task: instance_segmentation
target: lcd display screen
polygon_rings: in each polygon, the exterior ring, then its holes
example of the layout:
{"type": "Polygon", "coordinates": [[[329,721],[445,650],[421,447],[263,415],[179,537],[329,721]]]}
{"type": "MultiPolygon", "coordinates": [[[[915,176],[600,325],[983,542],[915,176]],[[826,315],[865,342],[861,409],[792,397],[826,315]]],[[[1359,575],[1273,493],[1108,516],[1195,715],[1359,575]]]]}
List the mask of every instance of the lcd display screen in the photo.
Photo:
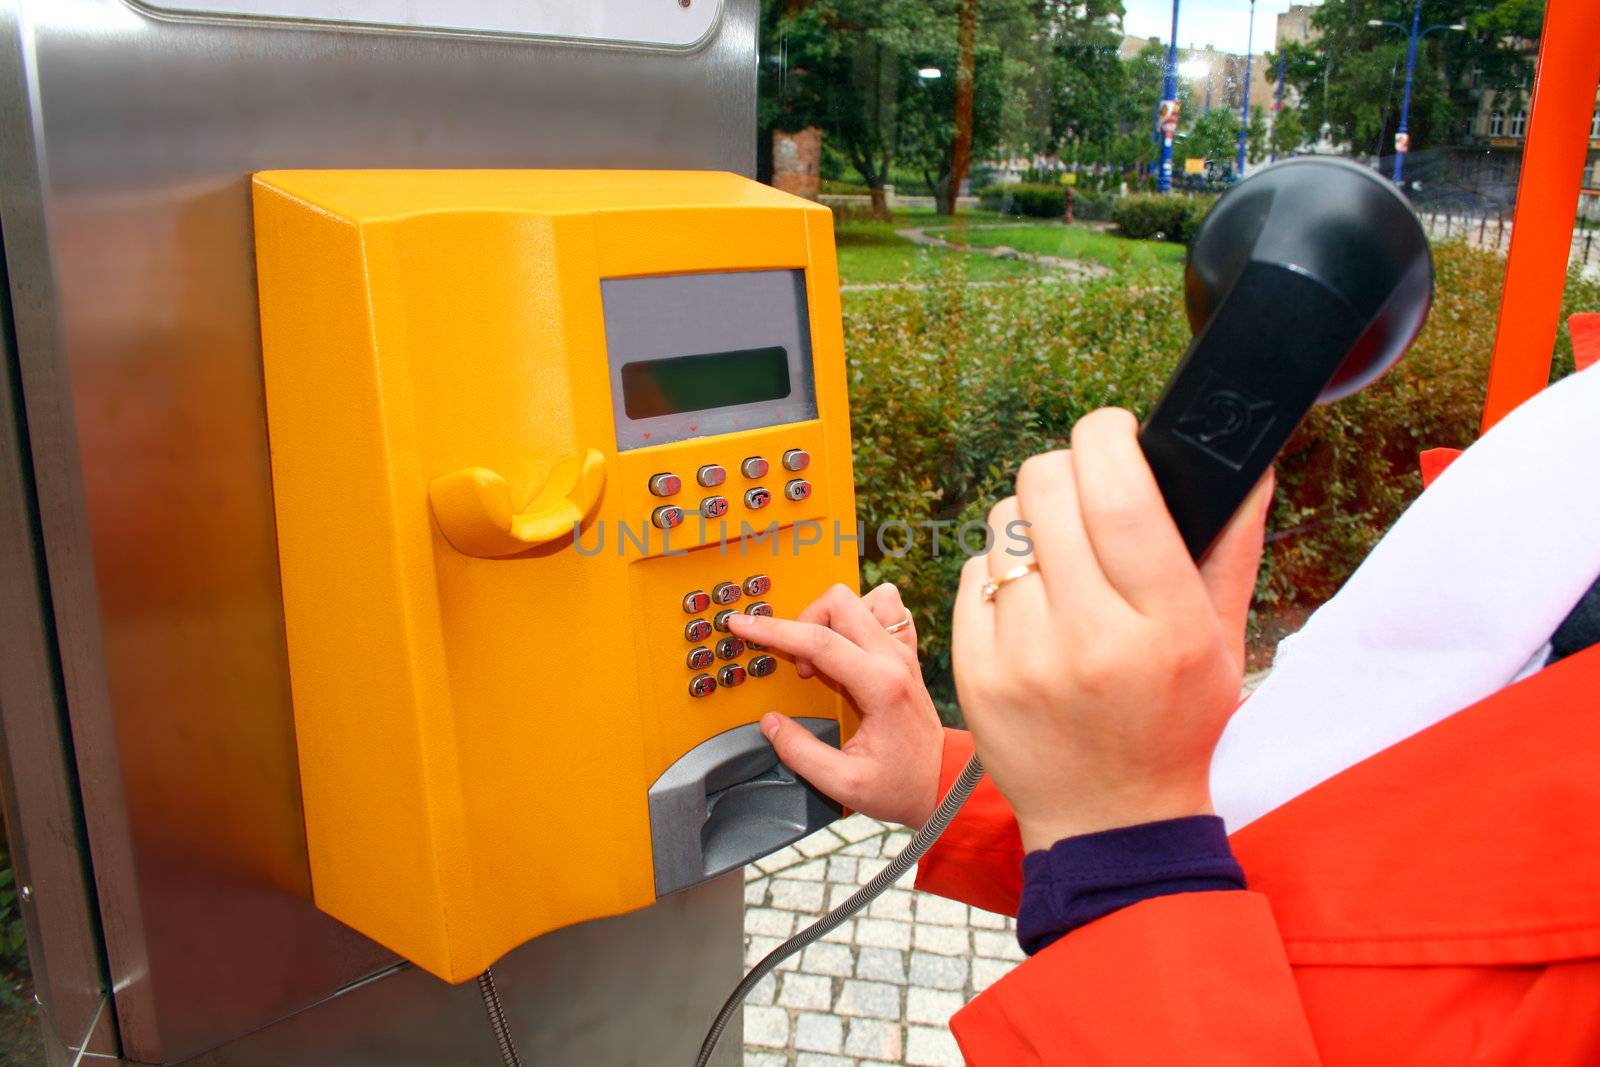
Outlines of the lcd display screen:
{"type": "Polygon", "coordinates": [[[625,363],[620,369],[625,415],[634,420],[785,399],[792,389],[787,349],[781,346],[764,347],[625,363]]]}

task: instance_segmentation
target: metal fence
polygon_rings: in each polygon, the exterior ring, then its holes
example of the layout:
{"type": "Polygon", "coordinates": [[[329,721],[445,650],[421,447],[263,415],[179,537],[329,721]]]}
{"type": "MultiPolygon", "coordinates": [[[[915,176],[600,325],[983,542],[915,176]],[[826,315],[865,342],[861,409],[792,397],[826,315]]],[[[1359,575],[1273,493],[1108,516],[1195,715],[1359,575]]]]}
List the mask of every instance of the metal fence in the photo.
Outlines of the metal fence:
{"type": "MultiPolygon", "coordinates": [[[[1480,215],[1422,211],[1420,216],[1429,237],[1437,240],[1454,239],[1464,240],[1473,247],[1504,253],[1509,247],[1512,229],[1511,219],[1504,215],[1480,215]]],[[[1600,271],[1600,232],[1593,228],[1574,229],[1569,256],[1569,263],[1587,272],[1600,271]]]]}

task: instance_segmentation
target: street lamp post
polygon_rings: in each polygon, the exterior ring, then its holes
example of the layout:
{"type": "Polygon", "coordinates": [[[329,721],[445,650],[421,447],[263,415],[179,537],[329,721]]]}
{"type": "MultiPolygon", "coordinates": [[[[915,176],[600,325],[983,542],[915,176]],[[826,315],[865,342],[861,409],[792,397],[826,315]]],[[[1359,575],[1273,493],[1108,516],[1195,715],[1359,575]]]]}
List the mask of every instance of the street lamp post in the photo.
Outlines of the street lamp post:
{"type": "Polygon", "coordinates": [[[1276,157],[1275,147],[1277,139],[1275,131],[1276,123],[1282,118],[1285,65],[1285,52],[1280,48],[1278,55],[1278,62],[1277,77],[1272,128],[1272,139],[1274,143],[1269,162],[1276,162],[1276,157]]]}
{"type": "Polygon", "coordinates": [[[1243,178],[1246,162],[1246,153],[1249,119],[1249,95],[1253,49],[1253,21],[1255,0],[1250,0],[1250,24],[1247,33],[1247,51],[1241,112],[1241,124],[1239,128],[1236,173],[1243,178]]]}
{"type": "Polygon", "coordinates": [[[1173,141],[1178,119],[1177,84],[1177,68],[1179,0],[1173,0],[1171,36],[1166,64],[1162,98],[1158,104],[1156,119],[1156,132],[1161,141],[1157,179],[1159,192],[1166,193],[1171,191],[1173,141]]]}
{"type": "MultiPolygon", "coordinates": [[[[1442,30],[1464,31],[1468,28],[1463,24],[1435,24],[1419,31],[1421,0],[1415,0],[1409,33],[1403,99],[1399,125],[1395,139],[1395,156],[1391,179],[1397,186],[1401,182],[1404,158],[1409,150],[1408,120],[1418,42],[1429,33],[1442,30]]],[[[1407,27],[1394,21],[1373,19],[1368,21],[1369,26],[1377,27],[1386,26],[1407,32],[1407,27]]]]}

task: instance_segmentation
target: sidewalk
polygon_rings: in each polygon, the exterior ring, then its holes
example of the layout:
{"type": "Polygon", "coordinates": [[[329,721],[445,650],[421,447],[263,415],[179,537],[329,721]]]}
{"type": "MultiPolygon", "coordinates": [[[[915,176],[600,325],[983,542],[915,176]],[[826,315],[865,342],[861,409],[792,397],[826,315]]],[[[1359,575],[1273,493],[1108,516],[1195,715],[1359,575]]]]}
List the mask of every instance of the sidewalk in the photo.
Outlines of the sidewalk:
{"type": "MultiPolygon", "coordinates": [[[[922,1067],[961,1067],[963,1061],[946,1024],[951,1014],[1022,960],[1012,919],[911,890],[914,870],[858,915],[782,966],[753,990],[744,1011],[745,1067],[874,1067],[885,1063],[922,1067]]],[[[856,814],[746,868],[746,966],[752,965],[787,938],[867,882],[910,840],[910,833],[856,814]]]]}

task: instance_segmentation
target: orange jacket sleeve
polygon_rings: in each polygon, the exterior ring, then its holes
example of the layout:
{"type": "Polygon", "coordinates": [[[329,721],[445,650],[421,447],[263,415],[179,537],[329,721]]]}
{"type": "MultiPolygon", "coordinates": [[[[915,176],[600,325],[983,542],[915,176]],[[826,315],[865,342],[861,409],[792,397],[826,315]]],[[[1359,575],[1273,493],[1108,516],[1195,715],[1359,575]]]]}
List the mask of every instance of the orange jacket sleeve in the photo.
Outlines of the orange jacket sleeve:
{"type": "MultiPolygon", "coordinates": [[[[1080,928],[1023,963],[957,1014],[950,1024],[966,1058],[977,1067],[1065,1063],[1077,1065],[1170,1064],[1296,1067],[1319,1062],[1283,945],[1265,897],[1251,892],[1207,892],[1167,896],[1144,901],[1080,928]]],[[[917,888],[1014,916],[1020,898],[1022,846],[1011,808],[987,776],[919,867],[917,888]]],[[[946,729],[939,789],[942,796],[974,751],[971,735],[946,729]]]]}
{"type": "MultiPolygon", "coordinates": [[[[1015,819],[1008,803],[988,776],[984,776],[956,818],[919,864],[916,888],[967,903],[986,910],[1014,916],[1020,900],[1022,847],[1015,819]]],[[[946,728],[938,795],[943,796],[975,751],[970,732],[946,728]]]]}
{"type": "Polygon", "coordinates": [[[1078,929],[1018,966],[954,1016],[950,1024],[965,1057],[975,1067],[1063,1064],[1085,1067],[1139,1064],[1250,1067],[1306,1067],[1320,1062],[1282,943],[1265,897],[1245,890],[1179,894],[1145,900],[1078,929]]]}

